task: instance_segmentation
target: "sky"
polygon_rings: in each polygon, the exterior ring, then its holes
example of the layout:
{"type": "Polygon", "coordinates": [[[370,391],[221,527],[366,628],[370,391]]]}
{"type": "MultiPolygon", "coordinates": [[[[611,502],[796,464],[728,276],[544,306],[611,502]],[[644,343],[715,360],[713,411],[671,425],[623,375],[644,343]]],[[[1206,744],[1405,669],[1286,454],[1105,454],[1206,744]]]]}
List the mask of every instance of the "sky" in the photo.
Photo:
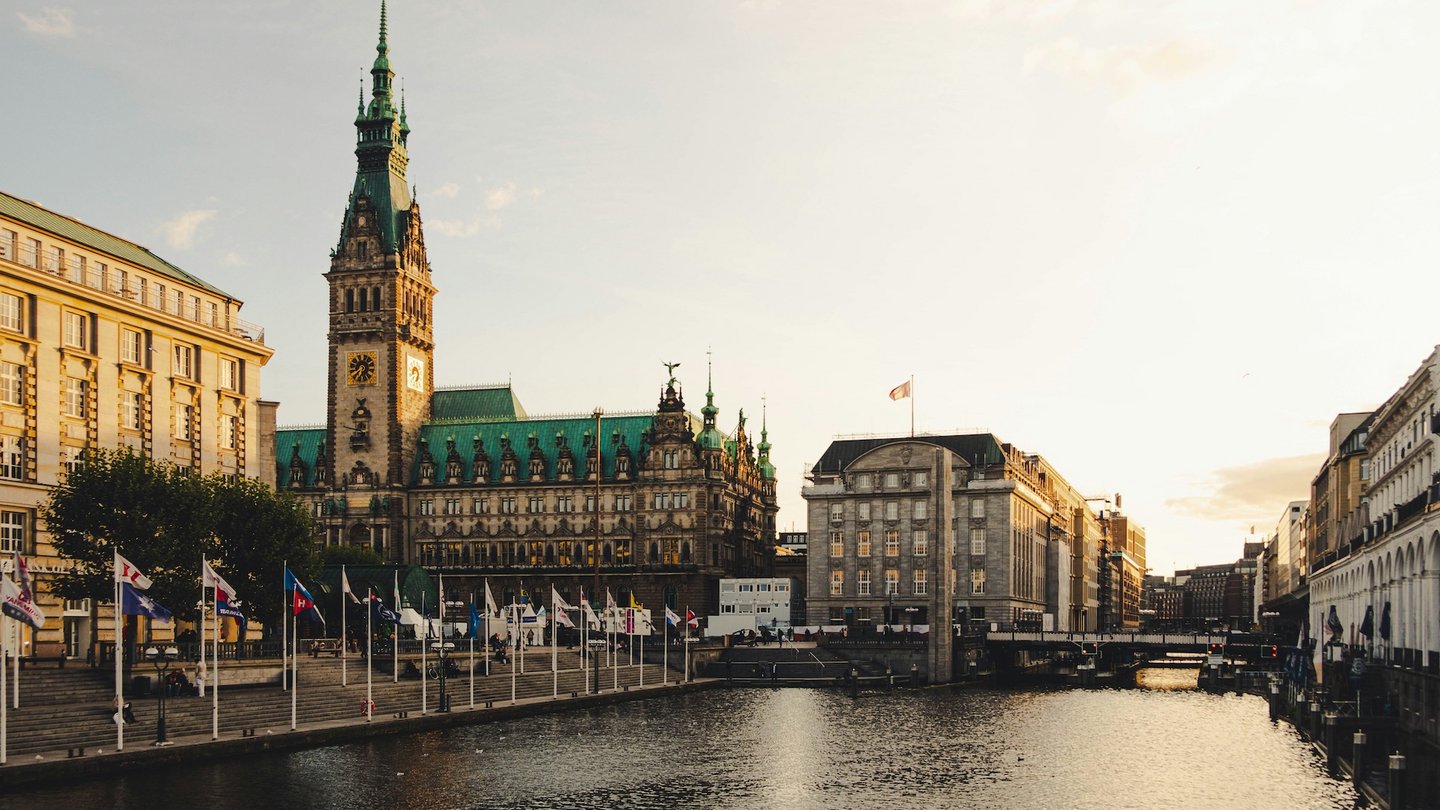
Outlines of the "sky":
{"type": "MultiPolygon", "coordinates": [[[[764,408],[780,478],[780,529],[805,530],[804,474],[836,435],[909,433],[912,403],[919,433],[986,431],[1045,458],[1086,495],[1122,494],[1124,511],[1146,528],[1153,572],[1237,559],[1245,539],[1272,532],[1288,501],[1306,498],[1337,412],[1371,410],[1394,392],[1440,338],[1409,301],[1432,294],[1440,239],[1439,3],[897,0],[615,0],[606,3],[396,0],[389,5],[390,56],[409,106],[410,181],[417,186],[435,285],[436,385],[511,382],[530,414],[653,409],[671,361],[693,411],[703,404],[709,351],[722,428],[744,410],[753,431],[764,408]],[[890,401],[887,391],[914,376],[914,401],[890,401]]],[[[0,140],[0,188],[139,243],[245,301],[242,317],[263,326],[275,356],[263,371],[263,397],[281,402],[281,425],[324,422],[327,267],[354,175],[354,109],[376,45],[379,1],[137,2],[0,1],[0,44],[12,80],[0,140]]]]}

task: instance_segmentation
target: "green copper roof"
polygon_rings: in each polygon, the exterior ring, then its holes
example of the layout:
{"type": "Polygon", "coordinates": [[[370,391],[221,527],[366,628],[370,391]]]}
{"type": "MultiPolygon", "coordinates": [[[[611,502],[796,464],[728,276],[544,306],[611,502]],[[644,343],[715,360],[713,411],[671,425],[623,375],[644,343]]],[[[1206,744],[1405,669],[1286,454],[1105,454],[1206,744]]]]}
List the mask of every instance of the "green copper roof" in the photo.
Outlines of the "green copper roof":
{"type": "Polygon", "coordinates": [[[319,451],[325,444],[327,429],[323,428],[286,428],[277,430],[276,437],[277,488],[284,489],[288,486],[291,460],[294,452],[298,446],[300,456],[306,467],[304,487],[314,486],[315,476],[315,459],[319,451]]]}
{"type": "Polygon", "coordinates": [[[150,252],[142,246],[92,227],[74,219],[55,213],[36,204],[0,192],[0,215],[6,216],[64,239],[135,265],[206,290],[216,295],[233,300],[232,296],[150,252]]]}
{"type": "Polygon", "coordinates": [[[431,404],[432,420],[437,421],[465,420],[473,421],[525,419],[526,414],[510,385],[469,388],[445,389],[433,391],[431,404]]]}
{"type": "MultiPolygon", "coordinates": [[[[579,416],[566,418],[468,422],[422,425],[419,436],[426,441],[436,465],[436,480],[443,478],[447,454],[447,440],[453,437],[462,460],[465,480],[473,477],[473,440],[477,435],[483,440],[486,453],[490,456],[492,468],[491,482],[497,480],[502,452],[501,437],[508,437],[516,455],[518,468],[517,481],[528,482],[529,447],[528,438],[533,432],[546,459],[545,481],[553,481],[559,449],[556,445],[557,434],[563,436],[575,458],[576,479],[584,480],[587,451],[583,438],[595,429],[592,417],[579,416]]],[[[613,479],[617,445],[613,436],[618,430],[635,461],[632,473],[637,469],[644,444],[643,436],[651,427],[652,415],[601,417],[603,479],[613,479]]],[[[411,475],[411,484],[418,484],[421,455],[417,452],[411,475]]]]}

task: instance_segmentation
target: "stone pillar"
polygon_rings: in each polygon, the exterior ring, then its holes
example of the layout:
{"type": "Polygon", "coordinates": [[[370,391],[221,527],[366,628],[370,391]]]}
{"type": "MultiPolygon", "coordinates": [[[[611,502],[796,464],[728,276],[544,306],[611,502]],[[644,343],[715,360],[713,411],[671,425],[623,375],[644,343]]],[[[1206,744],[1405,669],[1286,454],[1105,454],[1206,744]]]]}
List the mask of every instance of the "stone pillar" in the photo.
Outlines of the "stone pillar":
{"type": "Polygon", "coordinates": [[[1363,782],[1367,767],[1368,745],[1367,737],[1363,730],[1357,730],[1353,736],[1352,773],[1353,783],[1358,787],[1363,782]]]}
{"type": "Polygon", "coordinates": [[[1408,797],[1406,791],[1406,756],[1397,753],[1389,756],[1388,785],[1388,798],[1390,810],[1404,810],[1408,805],[1408,797]]]}
{"type": "Polygon", "coordinates": [[[1338,751],[1336,727],[1338,717],[1333,713],[1326,713],[1324,719],[1324,744],[1326,752],[1326,764],[1327,770],[1332,776],[1338,772],[1338,751]]]}

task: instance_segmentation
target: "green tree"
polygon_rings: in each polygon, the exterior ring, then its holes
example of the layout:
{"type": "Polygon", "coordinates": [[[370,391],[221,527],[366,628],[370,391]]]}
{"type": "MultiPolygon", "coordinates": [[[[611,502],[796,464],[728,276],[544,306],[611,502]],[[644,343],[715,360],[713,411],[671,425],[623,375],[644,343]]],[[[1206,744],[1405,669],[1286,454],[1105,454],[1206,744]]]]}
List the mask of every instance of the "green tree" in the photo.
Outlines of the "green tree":
{"type": "Polygon", "coordinates": [[[351,566],[378,566],[385,565],[385,561],[371,549],[361,546],[337,545],[324,547],[320,552],[320,559],[322,567],[327,567],[344,565],[351,566]]]}
{"type": "Polygon", "coordinates": [[[287,493],[276,493],[260,481],[216,473],[206,476],[121,449],[88,452],[84,463],[66,475],[41,508],[41,515],[54,538],[55,551],[74,562],[72,569],[58,576],[52,589],[66,599],[113,600],[113,553],[118,550],[155,582],[149,594],[179,617],[194,617],[201,592],[199,580],[202,555],[236,589],[247,616],[277,626],[283,598],[283,566],[287,564],[304,580],[317,570],[313,523],[302,504],[287,493]]]}
{"type": "Polygon", "coordinates": [[[192,615],[198,595],[199,556],[212,537],[214,521],[210,488],[205,478],[173,465],[160,463],[126,450],[88,451],[84,462],[65,475],[41,508],[41,516],[52,535],[56,552],[74,563],[68,571],[57,576],[52,589],[63,598],[113,602],[113,555],[117,550],[155,582],[149,594],[178,615],[192,615]]]}
{"type": "Polygon", "coordinates": [[[218,559],[214,566],[236,590],[247,616],[278,628],[280,613],[284,606],[283,570],[286,565],[304,582],[309,582],[318,569],[314,524],[303,504],[288,493],[275,491],[256,479],[222,477],[218,474],[210,478],[216,516],[213,556],[218,559]]]}

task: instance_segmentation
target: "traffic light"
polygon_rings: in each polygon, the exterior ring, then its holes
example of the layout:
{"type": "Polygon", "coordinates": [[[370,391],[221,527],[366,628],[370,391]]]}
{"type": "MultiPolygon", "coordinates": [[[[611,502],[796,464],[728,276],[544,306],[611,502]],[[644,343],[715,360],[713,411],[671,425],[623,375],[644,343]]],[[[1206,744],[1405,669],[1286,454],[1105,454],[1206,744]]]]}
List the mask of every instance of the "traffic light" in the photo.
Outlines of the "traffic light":
{"type": "Polygon", "coordinates": [[[1099,646],[1098,642],[1082,642],[1082,653],[1089,655],[1099,655],[1099,646]]]}
{"type": "Polygon", "coordinates": [[[1224,651],[1224,645],[1221,643],[1212,643],[1208,645],[1208,652],[1212,655],[1221,655],[1224,651]]]}
{"type": "Polygon", "coordinates": [[[1262,647],[1262,657],[1266,659],[1278,659],[1278,645],[1271,644],[1262,647]]]}

